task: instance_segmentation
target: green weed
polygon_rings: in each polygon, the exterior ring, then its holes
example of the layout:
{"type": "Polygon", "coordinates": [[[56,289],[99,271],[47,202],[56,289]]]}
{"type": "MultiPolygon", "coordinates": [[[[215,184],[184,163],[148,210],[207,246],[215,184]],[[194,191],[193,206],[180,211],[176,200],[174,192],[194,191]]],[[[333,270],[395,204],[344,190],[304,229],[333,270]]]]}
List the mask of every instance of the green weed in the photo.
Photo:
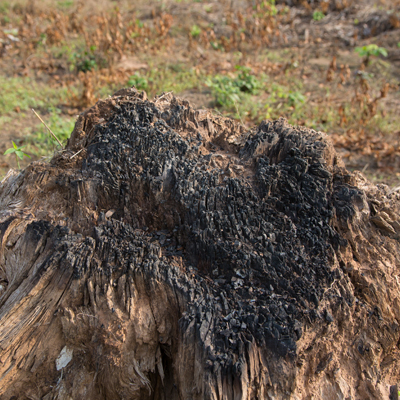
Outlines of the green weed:
{"type": "Polygon", "coordinates": [[[388,54],[386,49],[375,44],[371,44],[364,46],[360,47],[356,47],[354,50],[359,56],[364,57],[365,57],[364,62],[364,64],[368,65],[370,61],[370,57],[373,56],[378,57],[380,56],[387,57],[388,54]]]}
{"type": "Polygon", "coordinates": [[[46,50],[56,59],[65,61],[71,71],[75,69],[77,48],[84,46],[84,41],[77,39],[68,42],[62,41],[57,45],[52,46],[48,46],[46,50]]]}
{"type": "Polygon", "coordinates": [[[224,52],[225,50],[225,49],[222,44],[217,41],[211,41],[210,43],[211,47],[215,50],[224,52]]]}
{"type": "Polygon", "coordinates": [[[243,93],[251,94],[255,94],[262,85],[261,84],[257,77],[251,74],[251,69],[243,66],[237,66],[236,68],[239,72],[237,76],[233,78],[225,75],[217,75],[212,78],[207,78],[206,85],[210,87],[215,100],[216,104],[222,107],[230,108],[239,102],[240,98],[243,93]]]}
{"type": "Polygon", "coordinates": [[[313,19],[314,21],[318,21],[322,20],[325,16],[326,15],[322,12],[318,10],[315,10],[313,13],[313,19]]]}
{"type": "Polygon", "coordinates": [[[242,66],[236,66],[235,68],[239,71],[239,75],[235,81],[235,83],[239,88],[241,92],[246,92],[254,95],[261,86],[261,84],[257,77],[251,74],[251,68],[242,66]]]}
{"type": "Polygon", "coordinates": [[[14,141],[12,141],[13,147],[8,149],[4,152],[4,155],[11,154],[15,154],[16,162],[17,160],[18,169],[20,169],[20,167],[19,160],[23,160],[24,157],[32,158],[29,155],[22,151],[22,148],[25,146],[17,146],[14,141]]]}
{"type": "Polygon", "coordinates": [[[193,25],[191,29],[190,33],[193,38],[196,38],[200,36],[201,32],[201,28],[197,25],[193,25]]]}
{"type": "Polygon", "coordinates": [[[135,88],[139,90],[143,90],[147,91],[148,89],[148,80],[144,77],[143,77],[138,73],[136,73],[130,77],[128,81],[128,86],[133,87],[131,86],[135,86],[135,88]]]}
{"type": "Polygon", "coordinates": [[[78,73],[80,71],[85,72],[105,67],[107,64],[107,62],[102,55],[96,53],[96,46],[90,46],[89,50],[81,50],[77,52],[73,53],[71,66],[72,70],[76,69],[78,73]]]}
{"type": "Polygon", "coordinates": [[[300,104],[304,103],[306,99],[306,97],[299,92],[297,92],[289,91],[289,93],[287,97],[288,99],[289,105],[296,108],[300,104]]]}
{"type": "Polygon", "coordinates": [[[234,80],[228,76],[216,75],[213,79],[208,78],[206,81],[206,85],[210,87],[213,95],[215,99],[216,104],[222,107],[229,108],[235,105],[239,100],[240,89],[234,80]]]}
{"type": "MultiPolygon", "coordinates": [[[[283,115],[292,123],[297,123],[299,119],[302,119],[304,110],[300,106],[305,103],[306,97],[299,91],[294,91],[285,86],[276,83],[272,83],[268,90],[269,96],[264,105],[266,116],[269,119],[276,119],[283,115]]],[[[295,87],[295,84],[290,86],[295,87]]]]}

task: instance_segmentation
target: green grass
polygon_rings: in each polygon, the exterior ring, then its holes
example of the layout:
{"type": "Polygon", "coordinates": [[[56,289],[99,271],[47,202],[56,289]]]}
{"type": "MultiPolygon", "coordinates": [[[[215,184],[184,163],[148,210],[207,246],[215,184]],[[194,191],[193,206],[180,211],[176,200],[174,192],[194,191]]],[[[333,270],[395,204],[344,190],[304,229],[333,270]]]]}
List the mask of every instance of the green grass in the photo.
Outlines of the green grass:
{"type": "Polygon", "coordinates": [[[0,4],[0,14],[5,14],[9,11],[10,7],[10,3],[7,1],[2,1],[0,4]]]}
{"type": "Polygon", "coordinates": [[[38,108],[55,106],[65,101],[67,97],[67,88],[52,88],[46,85],[35,82],[35,81],[25,77],[14,77],[8,78],[4,76],[0,76],[0,87],[3,89],[0,97],[0,115],[4,116],[18,109],[22,112],[31,108],[38,108]]]}
{"type": "Polygon", "coordinates": [[[396,132],[398,132],[398,128],[400,125],[400,116],[394,112],[389,112],[384,118],[378,107],[378,112],[372,119],[366,123],[366,128],[372,132],[377,133],[382,133],[385,135],[396,135],[396,132]]]}
{"type": "Polygon", "coordinates": [[[382,59],[377,58],[371,60],[369,65],[367,69],[372,75],[369,80],[369,83],[376,87],[381,86],[385,82],[396,84],[398,83],[398,79],[394,76],[393,71],[394,70],[393,65],[389,62],[382,59]]]}
{"type": "MultiPolygon", "coordinates": [[[[42,156],[46,156],[50,154],[59,147],[56,141],[42,124],[37,124],[28,135],[26,139],[26,151],[38,157],[42,156]]],[[[42,115],[42,118],[61,142],[65,145],[74,127],[75,122],[75,118],[64,115],[60,109],[55,107],[50,107],[47,111],[49,112],[42,115]]]]}
{"type": "Polygon", "coordinates": [[[281,50],[281,49],[277,50],[273,49],[269,49],[265,51],[264,50],[261,60],[265,59],[268,61],[275,63],[281,63],[286,62],[291,59],[290,58],[292,54],[295,54],[289,49],[285,49],[281,50]]]}
{"type": "Polygon", "coordinates": [[[130,86],[135,85],[140,90],[145,90],[148,94],[151,97],[162,92],[168,92],[172,91],[177,94],[189,89],[200,89],[205,78],[201,74],[197,75],[195,69],[186,67],[185,65],[177,63],[179,64],[172,64],[150,68],[148,71],[133,74],[126,83],[126,86],[130,86]]]}
{"type": "Polygon", "coordinates": [[[64,0],[62,1],[57,1],[57,6],[61,9],[67,9],[73,6],[74,5],[74,1],[72,0],[64,0]]]}

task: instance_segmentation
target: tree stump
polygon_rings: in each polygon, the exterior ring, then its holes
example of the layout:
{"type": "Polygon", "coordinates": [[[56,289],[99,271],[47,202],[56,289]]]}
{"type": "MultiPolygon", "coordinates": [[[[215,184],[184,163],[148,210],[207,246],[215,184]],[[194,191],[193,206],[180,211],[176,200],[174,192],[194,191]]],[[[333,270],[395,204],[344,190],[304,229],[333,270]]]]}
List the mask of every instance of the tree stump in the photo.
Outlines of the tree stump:
{"type": "Polygon", "coordinates": [[[265,121],[250,131],[238,123],[205,110],[194,110],[188,102],[166,93],[150,101],[134,88],[123,90],[80,115],[66,149],[55,156],[49,164],[34,162],[22,172],[10,171],[0,185],[0,391],[1,399],[169,399],[249,400],[254,399],[389,399],[390,387],[400,379],[399,358],[399,195],[383,185],[373,186],[359,174],[347,171],[324,133],[288,125],[285,120],[265,121]]]}

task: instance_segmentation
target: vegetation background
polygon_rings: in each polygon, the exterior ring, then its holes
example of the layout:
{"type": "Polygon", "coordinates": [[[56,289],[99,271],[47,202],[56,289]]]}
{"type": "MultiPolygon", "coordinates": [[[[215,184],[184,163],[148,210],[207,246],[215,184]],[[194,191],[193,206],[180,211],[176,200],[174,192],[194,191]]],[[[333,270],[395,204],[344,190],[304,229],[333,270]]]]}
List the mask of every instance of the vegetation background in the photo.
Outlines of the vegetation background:
{"type": "Polygon", "coordinates": [[[250,127],[265,119],[287,118],[290,123],[327,132],[349,168],[361,170],[370,179],[398,187],[400,181],[400,0],[335,0],[329,1],[307,0],[151,0],[143,1],[17,0],[0,2],[0,178],[11,167],[25,166],[32,161],[23,155],[29,154],[33,160],[50,158],[54,151],[63,151],[30,109],[35,109],[62,142],[67,142],[78,113],[121,88],[134,85],[137,89],[146,91],[149,97],[169,91],[186,98],[199,108],[216,108],[222,114],[238,119],[250,127]]]}

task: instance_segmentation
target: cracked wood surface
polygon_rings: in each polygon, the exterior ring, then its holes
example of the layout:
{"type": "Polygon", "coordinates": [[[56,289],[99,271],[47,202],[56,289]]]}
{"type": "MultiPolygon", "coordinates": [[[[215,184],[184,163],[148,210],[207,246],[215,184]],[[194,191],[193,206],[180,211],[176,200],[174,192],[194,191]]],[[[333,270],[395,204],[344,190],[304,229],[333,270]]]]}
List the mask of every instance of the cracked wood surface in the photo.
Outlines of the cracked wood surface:
{"type": "Polygon", "coordinates": [[[151,101],[134,89],[125,89],[80,115],[66,149],[54,157],[50,164],[34,163],[19,173],[11,170],[0,185],[0,398],[43,399],[246,399],[382,399],[389,396],[389,387],[400,379],[396,361],[399,356],[399,195],[382,186],[373,186],[360,175],[347,172],[325,134],[289,125],[283,120],[265,122],[249,131],[238,123],[203,110],[194,110],[188,102],[167,93],[151,101]]]}

